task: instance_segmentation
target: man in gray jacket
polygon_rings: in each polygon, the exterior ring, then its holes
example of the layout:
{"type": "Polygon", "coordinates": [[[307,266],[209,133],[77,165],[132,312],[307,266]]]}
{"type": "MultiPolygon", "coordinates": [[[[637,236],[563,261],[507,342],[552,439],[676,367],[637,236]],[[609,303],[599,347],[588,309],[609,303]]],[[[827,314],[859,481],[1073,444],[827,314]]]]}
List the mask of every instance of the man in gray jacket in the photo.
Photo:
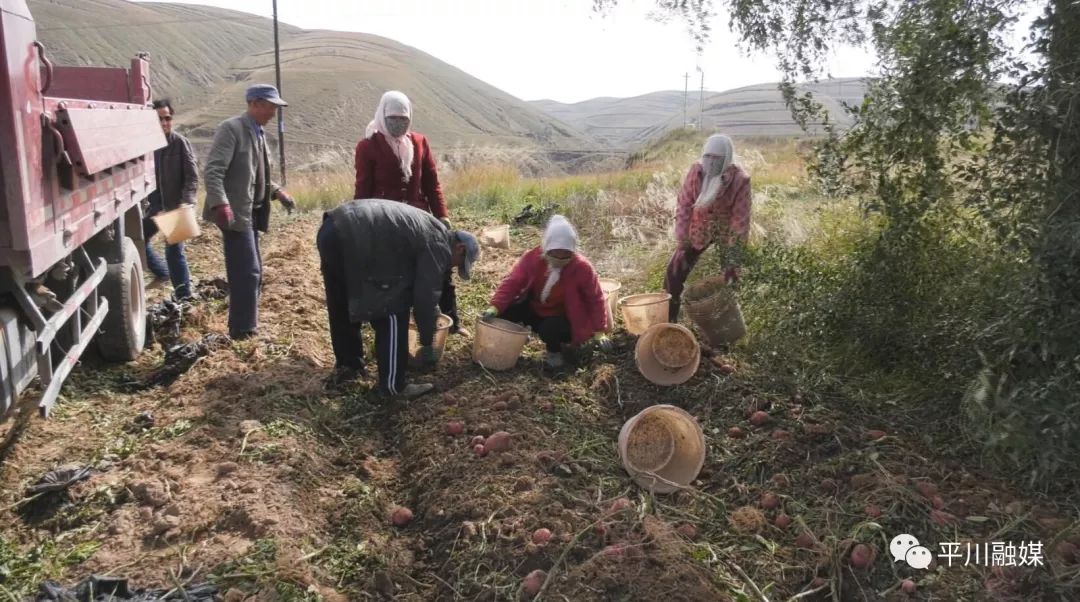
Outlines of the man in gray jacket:
{"type": "Polygon", "coordinates": [[[188,140],[183,136],[173,131],[173,107],[168,99],[154,101],[153,105],[168,144],[154,152],[156,188],[148,198],[149,208],[144,219],[144,235],[148,267],[155,277],[155,283],[171,280],[176,300],[189,300],[192,296],[189,271],[186,260],[183,243],[166,244],[164,263],[155,252],[151,240],[159,230],[152,217],[158,213],[176,209],[182,204],[195,205],[199,179],[195,154],[188,140]]]}
{"type": "Polygon", "coordinates": [[[429,212],[399,202],[381,199],[348,201],[325,214],[317,239],[326,294],[332,344],[337,366],[335,380],[341,382],[360,375],[366,370],[360,325],[368,321],[374,329],[380,392],[412,399],[433,390],[432,384],[407,383],[409,313],[414,313],[421,347],[419,355],[424,365],[433,365],[437,359],[433,347],[438,305],[445,281],[452,267],[456,267],[461,278],[467,280],[479,253],[479,244],[468,232],[451,230],[429,212]]]}
{"type": "Polygon", "coordinates": [[[259,234],[268,231],[271,199],[277,199],[290,214],[296,205],[287,192],[271,180],[271,161],[263,128],[275,114],[279,106],[288,106],[273,85],[258,84],[247,88],[246,95],[248,108],[245,114],[224,121],[217,127],[205,170],[206,190],[205,219],[215,222],[222,231],[227,275],[230,288],[229,301],[229,333],[233,339],[249,338],[257,333],[258,317],[258,301],[262,272],[259,234]]]}

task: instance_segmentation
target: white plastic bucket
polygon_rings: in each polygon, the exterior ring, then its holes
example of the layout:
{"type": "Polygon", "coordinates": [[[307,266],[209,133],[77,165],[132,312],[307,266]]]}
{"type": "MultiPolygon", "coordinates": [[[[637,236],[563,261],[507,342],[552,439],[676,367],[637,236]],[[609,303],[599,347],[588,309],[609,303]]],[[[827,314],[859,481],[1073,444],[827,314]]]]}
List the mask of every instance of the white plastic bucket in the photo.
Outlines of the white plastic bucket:
{"type": "Polygon", "coordinates": [[[496,318],[485,320],[477,320],[473,349],[474,360],[486,369],[499,371],[513,368],[517,361],[528,339],[530,331],[523,326],[509,321],[496,318]]]}
{"type": "MultiPolygon", "coordinates": [[[[449,330],[453,322],[451,318],[444,314],[438,314],[436,322],[436,328],[433,341],[433,347],[436,355],[437,361],[440,360],[443,354],[449,330]]],[[[410,362],[415,365],[420,364],[419,351],[421,347],[418,328],[414,320],[410,320],[408,335],[409,354],[410,362]]]]}
{"type": "Polygon", "coordinates": [[[667,322],[669,317],[669,306],[671,295],[667,293],[651,293],[627,296],[622,298],[618,302],[626,329],[630,334],[639,335],[644,333],[650,327],[655,324],[667,322]]]}
{"type": "Polygon", "coordinates": [[[151,217],[164,236],[168,244],[177,244],[200,235],[201,231],[196,218],[195,206],[187,204],[182,204],[177,209],[157,214],[151,217]]]}

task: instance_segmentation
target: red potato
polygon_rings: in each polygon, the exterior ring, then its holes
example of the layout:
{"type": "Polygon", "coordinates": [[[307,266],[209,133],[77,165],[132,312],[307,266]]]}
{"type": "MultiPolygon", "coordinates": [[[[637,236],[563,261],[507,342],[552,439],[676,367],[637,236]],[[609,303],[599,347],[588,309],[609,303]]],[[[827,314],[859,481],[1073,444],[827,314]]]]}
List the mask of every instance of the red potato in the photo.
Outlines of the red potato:
{"type": "Polygon", "coordinates": [[[821,480],[820,484],[820,488],[823,492],[831,494],[836,494],[839,490],[839,485],[836,480],[830,478],[826,478],[821,480]]]}
{"type": "Polygon", "coordinates": [[[530,600],[540,592],[547,578],[547,573],[539,568],[529,573],[522,581],[522,591],[530,600]]]}
{"type": "Polygon", "coordinates": [[[826,584],[826,580],[821,577],[814,577],[809,585],[810,588],[815,590],[822,587],[826,584]]]}
{"type": "Polygon", "coordinates": [[[850,562],[853,567],[857,569],[867,569],[872,566],[876,555],[874,548],[865,544],[856,544],[852,550],[850,556],[850,562]]]}
{"type": "Polygon", "coordinates": [[[775,429],[771,435],[774,440],[787,440],[792,438],[792,434],[788,431],[783,429],[775,429]]]}
{"type": "Polygon", "coordinates": [[[625,550],[623,546],[618,544],[613,544],[604,548],[602,552],[604,556],[615,558],[622,558],[625,554],[625,550]]]}
{"type": "Polygon", "coordinates": [[[792,523],[792,519],[787,515],[781,512],[774,521],[775,526],[780,529],[785,529],[789,527],[792,523]]]}
{"type": "Polygon", "coordinates": [[[774,475],[771,480],[774,485],[778,487],[788,487],[790,484],[790,480],[787,474],[779,473],[774,475]]]}
{"type": "Polygon", "coordinates": [[[745,432],[740,427],[734,426],[728,429],[728,437],[735,439],[740,439],[745,437],[745,432]]]}
{"type": "Polygon", "coordinates": [[[554,411],[555,407],[553,402],[549,401],[545,401],[540,406],[542,411],[549,412],[554,411]]]}
{"type": "Polygon", "coordinates": [[[488,453],[485,445],[481,443],[482,444],[475,444],[473,447],[474,454],[478,457],[485,457],[488,453]]]}
{"type": "Polygon", "coordinates": [[[766,424],[770,421],[770,416],[767,412],[759,410],[753,413],[750,418],[750,423],[755,426],[762,426],[766,424]]]}
{"type": "Polygon", "coordinates": [[[606,524],[602,522],[596,524],[594,530],[597,535],[604,538],[607,534],[608,528],[606,524]]]}
{"type": "Polygon", "coordinates": [[[450,436],[456,437],[464,433],[465,427],[464,422],[453,420],[446,423],[445,430],[446,434],[450,436]]]}
{"type": "Polygon", "coordinates": [[[931,501],[934,508],[940,510],[944,509],[946,505],[944,499],[940,496],[934,496],[931,501]]]}
{"type": "Polygon", "coordinates": [[[859,489],[873,485],[876,480],[875,474],[867,473],[852,475],[849,480],[849,483],[853,489],[859,489]]]}
{"type": "Polygon", "coordinates": [[[676,532],[689,540],[693,541],[697,539],[697,534],[698,534],[696,526],[690,523],[685,523],[676,528],[676,532]]]}
{"type": "Polygon", "coordinates": [[[780,504],[780,499],[775,493],[767,492],[761,495],[760,504],[763,509],[770,510],[777,508],[780,504]]]}
{"type": "Polygon", "coordinates": [[[930,512],[930,520],[940,526],[945,526],[957,522],[957,517],[945,511],[935,509],[930,512]]]}
{"type": "Polygon", "coordinates": [[[924,498],[931,499],[938,494],[938,487],[929,481],[917,481],[913,484],[915,488],[924,498]]]}
{"type": "Polygon", "coordinates": [[[887,432],[880,430],[868,430],[866,433],[867,438],[871,440],[878,440],[883,438],[887,436],[887,432]]]}
{"type": "Polygon", "coordinates": [[[917,588],[915,582],[909,579],[905,579],[901,585],[901,589],[905,594],[912,595],[916,594],[917,588]]]}
{"type": "Polygon", "coordinates": [[[399,527],[404,527],[411,523],[414,517],[413,512],[409,509],[405,507],[397,507],[392,513],[390,518],[393,525],[399,527]]]}
{"type": "Polygon", "coordinates": [[[873,504],[865,506],[864,511],[867,516],[871,518],[878,518],[882,516],[882,511],[880,507],[873,504]]]}
{"type": "Polygon", "coordinates": [[[1063,541],[1056,546],[1056,552],[1063,562],[1067,564],[1076,564],[1080,556],[1080,550],[1077,545],[1069,541],[1063,541]]]}
{"type": "Polygon", "coordinates": [[[729,375],[734,374],[737,370],[735,365],[728,363],[722,363],[717,366],[720,373],[724,375],[729,375]]]}
{"type": "Polygon", "coordinates": [[[470,442],[470,446],[474,447],[477,445],[483,446],[485,442],[485,437],[479,435],[475,435],[470,442]]]}
{"type": "Polygon", "coordinates": [[[625,510],[627,510],[633,507],[632,501],[624,497],[621,497],[614,500],[610,505],[607,513],[611,515],[617,514],[625,510]]]}
{"type": "Polygon", "coordinates": [[[511,447],[511,435],[504,431],[497,431],[488,436],[485,443],[485,449],[490,453],[498,453],[508,451],[511,447]]]}
{"type": "Polygon", "coordinates": [[[546,528],[539,528],[532,533],[532,542],[537,545],[544,545],[552,538],[552,532],[546,528]]]}
{"type": "Polygon", "coordinates": [[[812,549],[816,543],[816,539],[813,534],[807,531],[804,531],[798,535],[795,541],[796,548],[807,549],[812,549]]]}

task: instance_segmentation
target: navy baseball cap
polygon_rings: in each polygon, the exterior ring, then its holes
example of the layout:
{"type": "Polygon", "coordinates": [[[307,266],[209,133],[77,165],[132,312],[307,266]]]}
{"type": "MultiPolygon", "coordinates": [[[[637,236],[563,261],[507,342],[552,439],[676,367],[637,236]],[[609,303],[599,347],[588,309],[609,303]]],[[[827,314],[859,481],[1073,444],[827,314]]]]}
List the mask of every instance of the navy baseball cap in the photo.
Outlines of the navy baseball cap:
{"type": "Polygon", "coordinates": [[[247,102],[258,100],[265,100],[279,106],[288,106],[288,103],[281,98],[278,90],[275,86],[267,84],[256,84],[247,88],[245,96],[247,102]]]}
{"type": "Polygon", "coordinates": [[[456,240],[465,246],[465,257],[462,265],[458,270],[459,276],[464,280],[470,280],[472,266],[478,258],[480,253],[480,247],[476,238],[471,234],[463,230],[459,230],[455,232],[456,240]]]}

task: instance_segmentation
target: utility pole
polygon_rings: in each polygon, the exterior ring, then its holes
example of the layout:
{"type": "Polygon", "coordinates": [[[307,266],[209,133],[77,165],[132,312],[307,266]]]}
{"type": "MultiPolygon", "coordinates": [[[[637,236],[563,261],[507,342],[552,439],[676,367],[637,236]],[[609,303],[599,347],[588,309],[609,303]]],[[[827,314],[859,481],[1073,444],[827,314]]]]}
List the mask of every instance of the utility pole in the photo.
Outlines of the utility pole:
{"type": "MultiPolygon", "coordinates": [[[[283,107],[278,106],[278,134],[279,158],[281,177],[280,186],[286,186],[285,135],[284,114],[283,107]]],[[[280,53],[277,0],[272,0],[273,12],[274,36],[275,71],[276,81],[275,83],[280,93],[282,87],[281,80],[280,53]]]]}
{"type": "Polygon", "coordinates": [[[684,76],[684,120],[683,129],[686,129],[688,124],[687,106],[688,102],[688,85],[689,75],[687,71],[684,76]]]}
{"type": "Polygon", "coordinates": [[[704,117],[703,113],[704,109],[704,72],[705,71],[701,70],[701,80],[699,98],[700,105],[699,112],[699,129],[704,129],[704,117]]]}

